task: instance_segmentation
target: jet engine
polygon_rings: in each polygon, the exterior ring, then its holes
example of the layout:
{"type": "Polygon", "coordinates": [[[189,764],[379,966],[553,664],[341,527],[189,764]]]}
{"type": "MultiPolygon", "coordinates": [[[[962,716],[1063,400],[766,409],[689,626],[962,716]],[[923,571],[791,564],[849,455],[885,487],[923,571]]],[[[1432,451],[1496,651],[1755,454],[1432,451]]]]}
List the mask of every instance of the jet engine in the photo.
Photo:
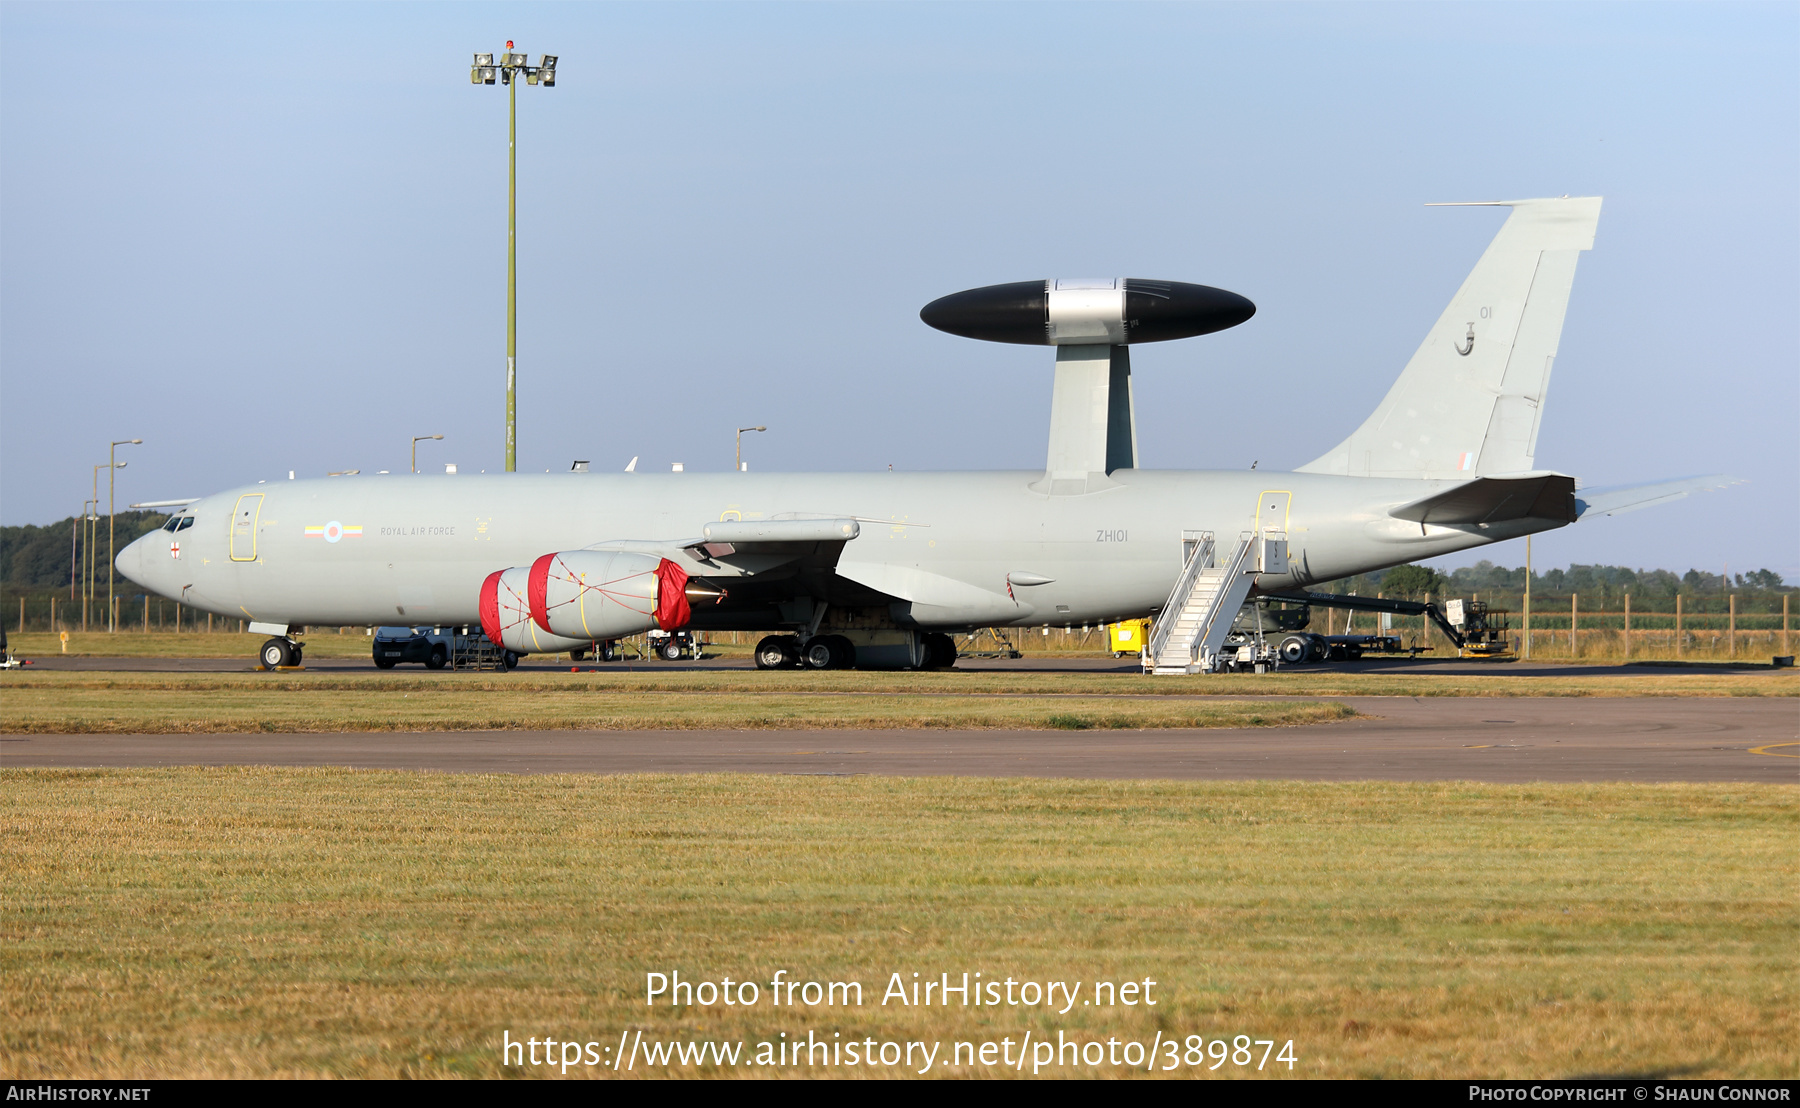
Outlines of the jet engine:
{"type": "Polygon", "coordinates": [[[481,585],[478,608],[482,628],[489,640],[517,654],[554,653],[584,649],[591,640],[556,636],[542,629],[532,619],[528,595],[529,567],[516,567],[491,573],[481,585]]]}
{"type": "Polygon", "coordinates": [[[652,629],[675,630],[689,623],[692,605],[716,603],[725,596],[723,589],[692,577],[670,560],[636,552],[579,550],[543,555],[530,566],[526,593],[533,623],[553,635],[590,641],[615,638],[652,629]]]}

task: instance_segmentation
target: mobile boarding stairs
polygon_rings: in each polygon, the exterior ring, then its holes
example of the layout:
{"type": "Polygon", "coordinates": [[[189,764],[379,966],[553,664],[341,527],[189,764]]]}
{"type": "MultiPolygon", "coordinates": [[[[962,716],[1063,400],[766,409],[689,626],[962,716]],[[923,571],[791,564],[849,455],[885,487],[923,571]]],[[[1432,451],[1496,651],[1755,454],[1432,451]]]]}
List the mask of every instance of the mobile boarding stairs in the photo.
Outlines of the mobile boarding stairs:
{"type": "Polygon", "coordinates": [[[1236,616],[1244,604],[1259,574],[1278,575],[1288,573],[1288,543],[1285,531],[1270,529],[1260,532],[1242,531],[1231,554],[1219,562],[1213,532],[1183,532],[1185,559],[1182,573],[1151,629],[1142,662],[1146,672],[1154,674],[1188,674],[1214,672],[1225,667],[1221,652],[1236,616]]]}

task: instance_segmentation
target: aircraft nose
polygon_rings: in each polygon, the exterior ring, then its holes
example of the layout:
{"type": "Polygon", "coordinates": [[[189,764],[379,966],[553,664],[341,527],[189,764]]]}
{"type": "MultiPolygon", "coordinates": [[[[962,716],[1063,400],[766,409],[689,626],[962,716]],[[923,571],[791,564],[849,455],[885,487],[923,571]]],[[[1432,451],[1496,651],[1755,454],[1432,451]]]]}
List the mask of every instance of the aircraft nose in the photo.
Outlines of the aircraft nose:
{"type": "Polygon", "coordinates": [[[115,561],[115,566],[119,573],[138,585],[148,588],[154,588],[149,569],[151,549],[156,539],[163,537],[160,531],[142,536],[132,542],[119,552],[115,561]]]}

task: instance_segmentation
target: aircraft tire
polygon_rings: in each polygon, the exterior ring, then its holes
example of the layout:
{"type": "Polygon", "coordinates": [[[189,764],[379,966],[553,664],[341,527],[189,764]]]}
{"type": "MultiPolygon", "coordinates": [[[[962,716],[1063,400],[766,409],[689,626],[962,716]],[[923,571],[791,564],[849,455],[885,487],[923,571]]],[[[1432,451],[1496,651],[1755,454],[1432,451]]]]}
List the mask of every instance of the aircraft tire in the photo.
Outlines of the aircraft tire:
{"type": "Polygon", "coordinates": [[[1299,664],[1310,660],[1312,653],[1312,644],[1307,640],[1299,636],[1290,636],[1282,641],[1278,651],[1281,661],[1285,664],[1299,664]]]}
{"type": "Polygon", "coordinates": [[[272,669],[296,664],[297,660],[294,644],[284,638],[271,638],[264,643],[260,651],[260,659],[265,668],[272,669]]]}
{"type": "Polygon", "coordinates": [[[680,661],[682,654],[681,645],[672,638],[665,641],[658,651],[661,657],[667,661],[680,661]]]}
{"type": "Polygon", "coordinates": [[[924,636],[925,659],[922,668],[928,669],[951,668],[957,663],[957,652],[953,641],[949,635],[941,633],[929,633],[924,636]]]}
{"type": "Polygon", "coordinates": [[[516,669],[519,664],[521,656],[515,652],[509,650],[503,652],[502,657],[503,664],[506,670],[509,671],[516,669]]]}
{"type": "Polygon", "coordinates": [[[801,657],[807,668],[818,670],[849,668],[854,666],[855,653],[853,645],[845,637],[834,635],[816,636],[808,641],[802,651],[801,657]]]}
{"type": "Polygon", "coordinates": [[[799,661],[798,643],[792,636],[770,635],[759,641],[754,652],[754,658],[757,669],[792,669],[799,661]]]}

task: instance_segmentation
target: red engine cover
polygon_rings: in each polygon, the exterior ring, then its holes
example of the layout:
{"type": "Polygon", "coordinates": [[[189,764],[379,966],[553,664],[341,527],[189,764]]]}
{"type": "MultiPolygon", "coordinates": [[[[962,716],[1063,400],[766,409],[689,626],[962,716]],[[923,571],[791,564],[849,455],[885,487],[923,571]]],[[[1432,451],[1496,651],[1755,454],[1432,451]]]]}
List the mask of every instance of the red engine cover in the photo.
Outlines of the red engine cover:
{"type": "Polygon", "coordinates": [[[546,554],[535,560],[530,568],[527,588],[529,605],[533,620],[546,632],[550,632],[546,591],[549,572],[556,555],[546,554]]]}
{"type": "Polygon", "coordinates": [[[657,601],[654,617],[659,628],[666,631],[679,629],[687,624],[691,617],[691,610],[685,591],[689,575],[679,566],[665,558],[660,561],[657,569],[658,583],[657,601]]]}
{"type": "Polygon", "coordinates": [[[484,581],[480,590],[478,607],[480,622],[484,633],[490,641],[497,645],[502,642],[502,627],[499,613],[498,592],[502,571],[494,571],[484,581]]]}

